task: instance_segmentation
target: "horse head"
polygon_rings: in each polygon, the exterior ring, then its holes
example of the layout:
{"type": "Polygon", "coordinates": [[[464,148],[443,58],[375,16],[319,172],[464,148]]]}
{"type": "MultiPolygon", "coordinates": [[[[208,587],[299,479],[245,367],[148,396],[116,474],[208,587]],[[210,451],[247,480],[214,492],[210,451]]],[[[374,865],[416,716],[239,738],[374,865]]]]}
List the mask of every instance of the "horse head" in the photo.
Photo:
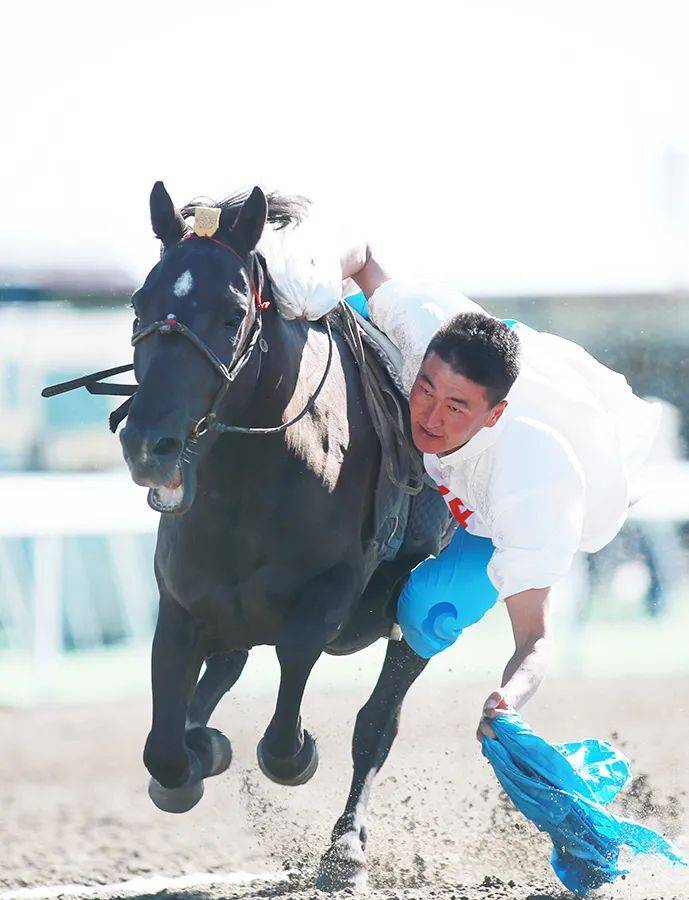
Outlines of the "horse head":
{"type": "Polygon", "coordinates": [[[259,264],[253,254],[267,220],[267,198],[257,186],[240,206],[221,208],[217,227],[209,237],[199,237],[188,229],[183,215],[175,207],[162,182],[156,182],[150,195],[152,229],[163,245],[161,257],[131,299],[135,315],[133,330],[134,366],[139,386],[129,411],[127,426],[121,431],[122,450],[134,482],[149,487],[149,504],[159,512],[184,513],[195,499],[197,465],[215,440],[208,423],[220,409],[230,418],[245,409],[250,400],[250,366],[234,381],[248,359],[260,324],[260,298],[256,286],[259,264]]]}

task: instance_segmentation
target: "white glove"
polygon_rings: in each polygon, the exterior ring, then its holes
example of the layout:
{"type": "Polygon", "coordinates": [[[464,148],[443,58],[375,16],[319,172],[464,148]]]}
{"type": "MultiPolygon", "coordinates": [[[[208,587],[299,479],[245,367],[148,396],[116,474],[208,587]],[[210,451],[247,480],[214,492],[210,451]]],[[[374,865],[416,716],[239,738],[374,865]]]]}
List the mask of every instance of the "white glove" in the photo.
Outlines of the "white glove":
{"type": "Polygon", "coordinates": [[[336,307],[342,295],[342,276],[340,260],[332,234],[316,214],[312,213],[302,223],[277,230],[268,222],[257,248],[265,257],[275,296],[277,310],[286,319],[305,318],[311,320],[317,320],[336,307]]]}

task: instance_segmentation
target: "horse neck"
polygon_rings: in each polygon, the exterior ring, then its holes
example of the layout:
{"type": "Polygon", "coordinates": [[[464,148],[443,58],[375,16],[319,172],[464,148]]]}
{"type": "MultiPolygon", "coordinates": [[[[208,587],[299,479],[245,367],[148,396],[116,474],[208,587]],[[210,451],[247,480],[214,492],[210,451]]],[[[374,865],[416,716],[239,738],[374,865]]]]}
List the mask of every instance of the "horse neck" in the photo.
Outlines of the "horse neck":
{"type": "MultiPolygon", "coordinates": [[[[229,402],[220,410],[219,417],[223,422],[244,427],[270,428],[281,424],[287,407],[294,394],[298,382],[301,357],[310,326],[304,322],[288,322],[271,309],[264,313],[262,336],[268,348],[265,353],[257,346],[249,362],[230,389],[229,402]],[[233,397],[239,399],[238,403],[232,403],[233,397]]],[[[216,488],[224,486],[233,498],[244,495],[237,488],[237,473],[242,472],[242,486],[246,488],[257,479],[263,481],[267,470],[274,476],[288,461],[290,454],[285,450],[288,432],[275,436],[228,435],[219,437],[209,455],[198,469],[199,484],[216,488]]]]}
{"type": "Polygon", "coordinates": [[[262,356],[252,405],[255,411],[262,416],[273,417],[265,424],[270,425],[278,425],[288,404],[298,390],[301,362],[309,330],[313,326],[303,321],[287,321],[271,307],[264,315],[263,324],[263,337],[268,349],[262,356]]]}
{"type": "Polygon", "coordinates": [[[226,407],[220,410],[220,420],[244,427],[272,427],[281,423],[284,411],[298,388],[299,373],[302,354],[308,336],[309,324],[301,321],[286,321],[271,308],[263,313],[262,334],[262,344],[268,348],[264,351],[257,344],[248,364],[231,388],[226,407]]]}

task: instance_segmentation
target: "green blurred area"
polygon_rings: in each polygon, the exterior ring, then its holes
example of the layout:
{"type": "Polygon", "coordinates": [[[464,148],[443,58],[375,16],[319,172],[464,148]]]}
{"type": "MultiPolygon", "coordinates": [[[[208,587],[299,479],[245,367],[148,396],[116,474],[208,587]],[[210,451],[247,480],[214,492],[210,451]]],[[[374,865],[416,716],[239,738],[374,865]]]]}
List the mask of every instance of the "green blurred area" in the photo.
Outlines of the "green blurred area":
{"type": "MultiPolygon", "coordinates": [[[[502,318],[514,318],[537,329],[551,332],[579,343],[605,364],[625,374],[635,391],[640,394],[656,396],[674,404],[681,410],[685,426],[683,435],[688,436],[689,400],[683,388],[689,369],[689,294],[678,293],[560,294],[549,296],[486,296],[473,298],[490,312],[502,318]]],[[[47,304],[63,304],[80,311],[126,309],[131,298],[127,291],[101,290],[55,290],[0,286],[0,305],[4,301],[47,304]]]]}
{"type": "Polygon", "coordinates": [[[640,295],[485,298],[479,300],[490,312],[501,317],[510,316],[537,329],[554,333],[580,344],[605,365],[624,374],[635,392],[640,395],[657,397],[675,405],[681,413],[682,426],[681,433],[686,442],[689,437],[689,396],[685,389],[689,371],[689,298],[686,294],[640,295]]]}
{"type": "MultiPolygon", "coordinates": [[[[556,608],[553,658],[550,673],[554,677],[597,679],[668,676],[689,677],[689,603],[674,603],[665,615],[653,621],[639,609],[624,609],[611,600],[610,606],[603,604],[586,622],[572,618],[568,610],[556,608]]],[[[71,651],[42,667],[28,654],[0,654],[0,706],[25,707],[43,704],[86,703],[145,696],[150,692],[150,648],[146,642],[85,651],[71,651]]],[[[497,688],[504,667],[513,650],[509,620],[505,608],[500,604],[475,626],[465,632],[455,645],[432,659],[423,678],[449,690],[455,683],[484,682],[497,688]]],[[[347,690],[356,685],[374,686],[387,644],[379,640],[375,645],[349,657],[321,656],[311,676],[308,689],[347,690]]],[[[250,695],[276,695],[280,672],[273,647],[257,647],[251,651],[247,667],[234,691],[250,695]]]]}

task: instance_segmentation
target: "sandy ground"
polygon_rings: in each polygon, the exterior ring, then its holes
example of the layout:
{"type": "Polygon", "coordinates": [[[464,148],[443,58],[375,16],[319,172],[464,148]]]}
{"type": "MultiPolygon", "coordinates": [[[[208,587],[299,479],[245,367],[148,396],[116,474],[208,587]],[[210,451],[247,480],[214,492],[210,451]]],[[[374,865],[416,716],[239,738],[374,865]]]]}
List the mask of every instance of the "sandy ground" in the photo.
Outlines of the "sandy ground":
{"type": "MultiPolygon", "coordinates": [[[[263,778],[255,762],[255,746],[271,714],[273,699],[265,694],[244,695],[239,682],[235,695],[226,697],[213,720],[233,741],[234,759],[229,772],[206,782],[206,795],[195,809],[180,817],[156,811],[146,795],[147,776],[139,758],[148,727],[148,703],[144,700],[28,710],[0,709],[0,890],[68,883],[105,884],[142,876],[211,872],[294,870],[289,882],[239,888],[211,887],[140,895],[201,900],[210,897],[312,897],[312,875],[344,801],[350,779],[350,738],[355,715],[366,691],[309,692],[305,704],[305,723],[319,739],[321,767],[309,784],[299,788],[282,788],[263,778]]],[[[473,737],[477,713],[492,683],[449,688],[421,678],[407,700],[399,738],[377,782],[372,804],[368,853],[371,897],[458,900],[517,898],[543,900],[572,896],[562,889],[549,867],[549,842],[509,806],[473,737]]],[[[551,740],[612,736],[633,760],[636,781],[616,808],[661,830],[689,854],[688,750],[689,742],[689,679],[548,682],[528,710],[529,723],[551,740]]],[[[689,876],[665,863],[646,859],[636,862],[629,877],[597,896],[664,900],[689,898],[689,876]]]]}

